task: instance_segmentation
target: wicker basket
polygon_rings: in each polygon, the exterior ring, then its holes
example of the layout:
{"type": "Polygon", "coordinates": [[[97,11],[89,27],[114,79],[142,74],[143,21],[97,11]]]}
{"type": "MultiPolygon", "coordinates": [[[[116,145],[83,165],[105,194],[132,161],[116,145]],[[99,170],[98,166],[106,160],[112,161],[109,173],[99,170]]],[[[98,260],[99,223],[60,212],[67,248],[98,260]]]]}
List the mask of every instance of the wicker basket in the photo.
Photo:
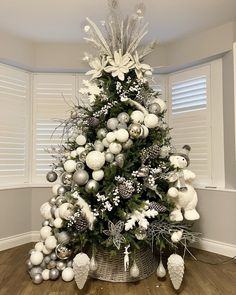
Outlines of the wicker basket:
{"type": "MultiPolygon", "coordinates": [[[[139,277],[135,278],[130,276],[130,271],[124,271],[124,251],[120,249],[114,257],[110,255],[109,251],[102,249],[96,252],[95,258],[98,264],[98,268],[95,272],[90,272],[90,276],[97,279],[106,281],[115,282],[131,282],[138,281],[144,279],[148,277],[156,270],[157,266],[157,260],[155,256],[149,247],[145,247],[136,252],[135,256],[135,260],[140,272],[139,277]]],[[[130,255],[130,268],[133,262],[130,255]]]]}

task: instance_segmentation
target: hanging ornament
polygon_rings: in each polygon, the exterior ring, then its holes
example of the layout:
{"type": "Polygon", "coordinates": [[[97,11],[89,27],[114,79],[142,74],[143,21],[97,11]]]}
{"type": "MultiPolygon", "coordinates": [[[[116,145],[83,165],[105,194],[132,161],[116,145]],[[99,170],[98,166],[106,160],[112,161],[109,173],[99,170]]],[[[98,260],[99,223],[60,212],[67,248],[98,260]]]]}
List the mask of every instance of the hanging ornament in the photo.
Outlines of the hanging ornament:
{"type": "Polygon", "coordinates": [[[180,255],[176,254],[172,254],[168,259],[167,266],[171,281],[176,291],[177,290],[180,288],[183,279],[184,271],[184,261],[182,257],[180,255]]]}
{"type": "Polygon", "coordinates": [[[164,278],[166,275],[166,270],[164,266],[163,265],[161,257],[160,256],[160,261],[158,266],[157,268],[157,272],[156,270],[157,277],[162,278],[164,278]]]}
{"type": "Polygon", "coordinates": [[[37,274],[41,274],[43,270],[42,269],[41,267],[37,266],[32,268],[31,268],[29,272],[30,277],[32,278],[37,274]]]}
{"type": "Polygon", "coordinates": [[[171,236],[171,241],[174,243],[178,243],[181,239],[183,234],[183,230],[177,230],[179,231],[175,231],[171,236]]]}
{"type": "Polygon", "coordinates": [[[95,259],[94,255],[92,255],[90,262],[90,271],[94,272],[95,271],[98,269],[98,264],[96,260],[95,259]]]}
{"type": "Polygon", "coordinates": [[[93,179],[90,179],[85,186],[86,193],[87,192],[97,192],[99,188],[99,183],[93,179]]]}
{"type": "Polygon", "coordinates": [[[52,207],[49,202],[45,202],[47,203],[42,204],[40,208],[40,212],[42,217],[46,219],[50,219],[52,218],[51,209],[52,207]]]}
{"type": "Polygon", "coordinates": [[[73,160],[68,160],[64,163],[64,167],[65,171],[70,173],[75,171],[76,167],[76,162],[73,160]]]}
{"type": "Polygon", "coordinates": [[[85,145],[87,140],[85,136],[81,134],[79,135],[78,135],[76,139],[76,143],[80,146],[84,146],[85,145]]]}
{"type": "Polygon", "coordinates": [[[55,182],[57,179],[57,173],[54,171],[49,171],[46,176],[47,181],[51,182],[55,182]]]}
{"type": "Polygon", "coordinates": [[[130,137],[134,139],[139,137],[140,136],[142,132],[142,128],[140,124],[138,123],[133,123],[129,125],[128,129],[130,136],[130,137]]]}
{"type": "Polygon", "coordinates": [[[116,140],[116,136],[114,132],[108,132],[106,136],[106,140],[110,143],[116,140]]]}
{"type": "Polygon", "coordinates": [[[69,242],[71,238],[69,234],[65,231],[62,231],[56,234],[56,236],[59,244],[60,243],[67,243],[69,242]]]}
{"type": "Polygon", "coordinates": [[[72,179],[72,173],[66,172],[64,172],[61,176],[61,180],[64,185],[71,185],[72,179]]]}
{"type": "Polygon", "coordinates": [[[137,265],[135,259],[133,263],[133,264],[130,269],[130,276],[134,278],[135,278],[139,277],[140,271],[137,265]]]}
{"type": "Polygon", "coordinates": [[[131,139],[127,139],[129,140],[123,144],[123,148],[126,150],[130,148],[133,144],[133,141],[131,139]]]}
{"type": "Polygon", "coordinates": [[[111,161],[112,163],[114,159],[114,155],[110,152],[106,152],[105,155],[105,159],[106,161],[111,163],[111,161]]]}
{"type": "Polygon", "coordinates": [[[42,274],[38,273],[36,273],[32,278],[32,280],[34,284],[38,284],[42,283],[43,279],[42,274]]]}
{"type": "Polygon", "coordinates": [[[42,272],[42,276],[43,280],[49,280],[49,276],[50,270],[48,269],[44,269],[42,272]]]}
{"type": "Polygon", "coordinates": [[[79,289],[82,289],[84,286],[87,280],[89,271],[90,264],[90,260],[88,256],[84,253],[80,253],[76,255],[73,260],[73,265],[74,277],[77,285],[79,289]]]}
{"type": "Polygon", "coordinates": [[[44,240],[48,237],[52,235],[52,228],[49,226],[45,226],[43,227],[42,227],[40,231],[40,235],[42,239],[43,240],[44,240]]]}
{"type": "Polygon", "coordinates": [[[104,151],[104,147],[103,143],[99,140],[96,140],[94,144],[94,148],[96,151],[103,152],[104,151]]]}
{"type": "Polygon", "coordinates": [[[86,184],[87,183],[89,179],[89,175],[87,171],[82,169],[78,169],[80,170],[75,171],[73,175],[73,180],[76,184],[81,185],[81,186],[86,184]]]}
{"type": "Polygon", "coordinates": [[[76,166],[76,170],[84,169],[85,168],[85,164],[81,161],[77,162],[76,166]]]}
{"type": "Polygon", "coordinates": [[[45,241],[45,245],[48,250],[52,250],[56,248],[57,244],[57,238],[56,240],[55,236],[50,236],[48,237],[47,237],[45,241]]]}
{"type": "Polygon", "coordinates": [[[58,261],[56,264],[56,268],[60,271],[63,271],[66,267],[66,263],[62,261],[58,261]]]}
{"type": "Polygon", "coordinates": [[[125,272],[128,270],[129,266],[129,255],[132,253],[127,250],[130,248],[130,243],[129,245],[125,247],[124,256],[124,268],[125,272]]]}
{"type": "Polygon", "coordinates": [[[120,129],[126,129],[124,130],[128,129],[128,127],[126,123],[119,123],[117,127],[118,131],[120,129]]]}
{"type": "Polygon", "coordinates": [[[92,127],[97,127],[99,124],[99,119],[94,117],[91,117],[87,119],[88,126],[89,125],[92,127]]]}
{"type": "Polygon", "coordinates": [[[119,154],[120,153],[122,149],[122,145],[121,144],[116,142],[112,142],[111,144],[110,142],[109,148],[110,152],[115,155],[119,154]]]}
{"type": "Polygon", "coordinates": [[[37,265],[41,264],[43,260],[43,256],[42,252],[38,251],[34,251],[34,253],[33,251],[30,257],[30,261],[33,265],[37,265]]]}
{"type": "Polygon", "coordinates": [[[145,125],[141,125],[143,131],[142,134],[142,138],[146,138],[149,134],[149,130],[145,125]]]}
{"type": "Polygon", "coordinates": [[[139,240],[144,240],[146,238],[147,234],[147,232],[144,228],[140,227],[135,231],[135,237],[139,240]]]}
{"type": "Polygon", "coordinates": [[[66,187],[61,185],[61,186],[58,187],[57,194],[61,196],[63,196],[66,192],[67,191],[66,187]]]}
{"type": "Polygon", "coordinates": [[[56,247],[55,252],[58,258],[62,260],[70,258],[72,254],[72,250],[69,246],[69,245],[65,243],[62,243],[60,244],[56,247]]]}
{"type": "Polygon", "coordinates": [[[149,167],[147,166],[142,165],[138,170],[137,177],[147,177],[149,174],[149,167]]]}

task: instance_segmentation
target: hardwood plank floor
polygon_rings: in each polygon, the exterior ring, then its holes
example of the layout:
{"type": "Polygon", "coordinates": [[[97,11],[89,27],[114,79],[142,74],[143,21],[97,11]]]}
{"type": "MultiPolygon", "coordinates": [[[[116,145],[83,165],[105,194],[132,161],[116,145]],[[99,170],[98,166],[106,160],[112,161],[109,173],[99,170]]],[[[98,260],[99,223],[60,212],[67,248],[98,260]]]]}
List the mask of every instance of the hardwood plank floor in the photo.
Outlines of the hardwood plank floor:
{"type": "MultiPolygon", "coordinates": [[[[32,243],[0,252],[0,295],[168,295],[176,294],[187,295],[225,295],[236,294],[236,260],[232,260],[228,263],[217,265],[209,265],[193,261],[190,257],[186,257],[185,262],[186,267],[185,272],[185,277],[181,288],[177,293],[172,287],[169,278],[163,281],[159,281],[155,274],[145,280],[135,283],[111,283],[90,279],[83,290],[78,290],[74,281],[68,283],[64,282],[60,279],[56,281],[46,281],[39,285],[34,285],[26,272],[25,263],[28,256],[28,252],[32,247],[32,243]]],[[[208,252],[197,250],[193,250],[194,255],[199,259],[212,262],[220,262],[228,258],[208,252]]]]}

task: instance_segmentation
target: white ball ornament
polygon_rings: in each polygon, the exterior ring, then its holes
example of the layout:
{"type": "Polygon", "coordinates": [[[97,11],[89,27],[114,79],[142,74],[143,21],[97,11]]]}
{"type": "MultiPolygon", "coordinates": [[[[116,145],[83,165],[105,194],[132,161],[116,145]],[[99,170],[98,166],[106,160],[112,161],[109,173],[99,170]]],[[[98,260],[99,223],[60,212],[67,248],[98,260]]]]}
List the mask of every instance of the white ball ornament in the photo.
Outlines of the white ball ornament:
{"type": "Polygon", "coordinates": [[[106,140],[110,143],[116,140],[116,136],[114,132],[109,132],[106,136],[106,140]]]}
{"type": "Polygon", "coordinates": [[[57,208],[54,213],[55,218],[56,218],[60,217],[59,210],[59,208],[57,208]]]}
{"type": "Polygon", "coordinates": [[[41,264],[43,260],[43,256],[42,252],[38,251],[35,251],[31,254],[30,259],[30,260],[33,265],[37,265],[41,264]]]}
{"type": "Polygon", "coordinates": [[[44,280],[49,280],[49,274],[50,270],[48,269],[44,269],[42,272],[43,281],[44,280]]]}
{"type": "Polygon", "coordinates": [[[104,147],[103,143],[99,140],[96,140],[94,144],[94,147],[96,151],[98,151],[103,152],[104,148],[104,147]]]}
{"type": "Polygon", "coordinates": [[[57,228],[62,228],[63,226],[63,220],[59,217],[57,217],[53,222],[54,226],[57,228]]]}
{"type": "Polygon", "coordinates": [[[144,115],[143,112],[142,112],[138,110],[134,111],[131,113],[131,120],[135,123],[143,123],[144,119],[144,115]]]}
{"type": "Polygon", "coordinates": [[[109,145],[109,149],[111,153],[115,155],[120,153],[122,149],[122,145],[119,143],[113,142],[109,145]]]}
{"type": "Polygon", "coordinates": [[[51,210],[51,206],[49,202],[45,202],[47,203],[42,204],[40,208],[40,212],[42,217],[46,219],[51,219],[52,217],[51,210]]]}
{"type": "Polygon", "coordinates": [[[148,128],[154,128],[158,126],[158,117],[154,114],[147,114],[149,115],[145,116],[144,121],[145,126],[148,128]]]}
{"type": "Polygon", "coordinates": [[[72,215],[73,214],[72,209],[73,209],[73,205],[69,203],[62,203],[64,204],[60,205],[59,210],[59,214],[60,218],[68,220],[72,215]]]}
{"type": "Polygon", "coordinates": [[[116,133],[116,137],[118,141],[122,143],[126,142],[129,138],[129,134],[127,130],[123,129],[119,129],[116,133]]]}
{"type": "Polygon", "coordinates": [[[58,188],[62,185],[58,184],[54,184],[52,187],[52,194],[55,196],[59,195],[57,194],[58,188]]]}
{"type": "Polygon", "coordinates": [[[76,169],[76,162],[73,160],[67,160],[64,164],[64,168],[66,172],[70,172],[70,173],[75,171],[76,169]]]}
{"type": "Polygon", "coordinates": [[[157,97],[154,101],[153,99],[153,103],[157,103],[160,107],[160,112],[162,112],[166,110],[167,108],[166,104],[162,99],[158,98],[157,97]]]}
{"type": "Polygon", "coordinates": [[[41,228],[40,233],[41,238],[44,240],[48,237],[52,235],[52,228],[49,226],[45,226],[41,228]]]}
{"type": "Polygon", "coordinates": [[[143,133],[142,132],[142,137],[145,138],[149,135],[149,129],[144,125],[142,125],[143,133]]]}
{"type": "Polygon", "coordinates": [[[104,175],[104,171],[102,170],[96,170],[98,171],[93,171],[92,176],[94,180],[99,181],[103,179],[104,175]]]}
{"type": "Polygon", "coordinates": [[[51,249],[46,248],[46,245],[45,247],[44,245],[43,250],[42,252],[46,255],[50,254],[52,251],[51,249]]]}
{"type": "Polygon", "coordinates": [[[76,158],[77,154],[77,151],[75,150],[70,153],[70,154],[72,158],[76,158]]]}
{"type": "Polygon", "coordinates": [[[51,236],[47,238],[46,238],[45,242],[45,246],[48,250],[52,250],[56,248],[57,244],[57,238],[56,240],[55,236],[51,236]]]}
{"type": "Polygon", "coordinates": [[[105,138],[102,140],[102,144],[105,145],[103,146],[108,148],[110,143],[111,142],[107,142],[109,141],[105,138]]]}
{"type": "Polygon", "coordinates": [[[76,143],[80,146],[82,146],[86,144],[86,140],[87,141],[85,136],[81,134],[82,135],[77,136],[76,141],[76,143]]]}
{"type": "Polygon", "coordinates": [[[90,151],[86,157],[86,164],[90,169],[95,170],[99,170],[104,166],[105,162],[105,158],[104,154],[98,151],[90,151]]]}
{"type": "Polygon", "coordinates": [[[119,122],[117,118],[110,118],[107,122],[107,126],[109,129],[114,130],[117,128],[119,122]]]}
{"type": "Polygon", "coordinates": [[[43,250],[43,246],[44,246],[43,242],[37,242],[35,245],[35,250],[38,251],[42,252],[43,250]]]}
{"type": "Polygon", "coordinates": [[[117,117],[117,119],[118,119],[120,123],[128,123],[129,121],[129,117],[128,113],[124,112],[120,113],[117,117]]]}
{"type": "Polygon", "coordinates": [[[79,155],[86,150],[85,149],[84,147],[79,147],[76,149],[77,155],[79,155]]]}
{"type": "Polygon", "coordinates": [[[74,276],[74,272],[72,268],[70,267],[65,268],[62,272],[62,278],[65,282],[69,282],[73,280],[74,276]]]}

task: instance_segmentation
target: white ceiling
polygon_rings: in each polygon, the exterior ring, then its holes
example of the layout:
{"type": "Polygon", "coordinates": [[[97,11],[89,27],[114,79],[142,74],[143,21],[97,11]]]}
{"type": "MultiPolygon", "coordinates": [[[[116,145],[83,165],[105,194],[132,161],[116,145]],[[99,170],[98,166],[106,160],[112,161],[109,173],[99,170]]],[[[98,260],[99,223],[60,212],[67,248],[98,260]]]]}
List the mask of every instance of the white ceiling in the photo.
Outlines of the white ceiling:
{"type": "MultiPolygon", "coordinates": [[[[86,16],[98,22],[105,19],[107,12],[107,0],[7,0],[0,0],[0,29],[14,33],[22,37],[36,41],[81,42],[83,35],[81,31],[81,24],[86,16]]],[[[150,38],[155,38],[161,42],[168,42],[180,38],[193,32],[204,30],[227,22],[236,19],[236,0],[143,0],[146,6],[146,18],[149,23],[149,34],[150,38]]],[[[122,10],[125,14],[131,13],[134,6],[141,2],[138,0],[120,0],[120,5],[122,10]]]]}

